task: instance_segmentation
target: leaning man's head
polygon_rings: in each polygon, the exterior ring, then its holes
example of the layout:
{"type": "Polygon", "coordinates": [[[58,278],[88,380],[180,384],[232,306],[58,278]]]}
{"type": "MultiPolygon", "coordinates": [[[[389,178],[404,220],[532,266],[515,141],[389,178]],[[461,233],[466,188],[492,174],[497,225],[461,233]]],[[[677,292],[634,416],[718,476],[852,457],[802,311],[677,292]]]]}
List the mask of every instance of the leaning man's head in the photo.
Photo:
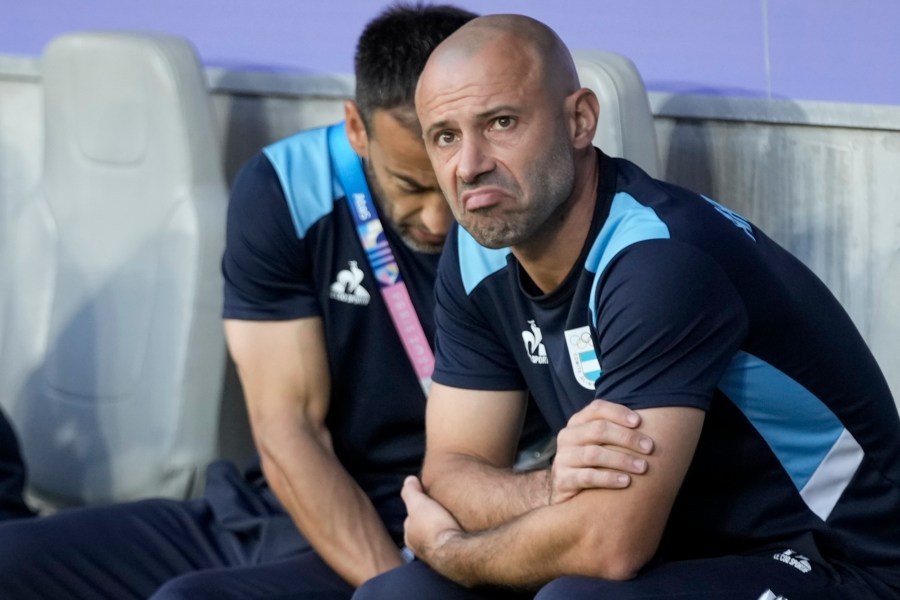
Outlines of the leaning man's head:
{"type": "Polygon", "coordinates": [[[401,237],[407,245],[418,251],[435,253],[440,251],[453,222],[452,215],[444,199],[423,145],[414,103],[416,82],[431,51],[449,35],[477,15],[449,5],[419,5],[393,5],[369,23],[360,38],[355,56],[356,102],[347,102],[346,111],[348,136],[354,149],[363,158],[367,179],[383,218],[401,237]]]}

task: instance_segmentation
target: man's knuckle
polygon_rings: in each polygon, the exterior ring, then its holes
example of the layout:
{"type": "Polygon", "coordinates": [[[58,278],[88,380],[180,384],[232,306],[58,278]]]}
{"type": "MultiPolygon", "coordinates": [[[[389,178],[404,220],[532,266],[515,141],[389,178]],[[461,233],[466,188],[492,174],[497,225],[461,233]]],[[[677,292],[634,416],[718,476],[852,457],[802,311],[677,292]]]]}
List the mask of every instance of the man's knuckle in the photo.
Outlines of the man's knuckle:
{"type": "Polygon", "coordinates": [[[603,452],[602,448],[595,446],[590,446],[585,448],[584,453],[585,462],[591,465],[597,464],[601,460],[603,452]]]}
{"type": "Polygon", "coordinates": [[[599,438],[605,436],[608,429],[608,422],[603,420],[593,421],[591,425],[591,430],[594,435],[599,438]]]}
{"type": "Polygon", "coordinates": [[[591,475],[590,470],[581,470],[576,473],[575,480],[578,484],[582,487],[590,483],[591,475]]]}

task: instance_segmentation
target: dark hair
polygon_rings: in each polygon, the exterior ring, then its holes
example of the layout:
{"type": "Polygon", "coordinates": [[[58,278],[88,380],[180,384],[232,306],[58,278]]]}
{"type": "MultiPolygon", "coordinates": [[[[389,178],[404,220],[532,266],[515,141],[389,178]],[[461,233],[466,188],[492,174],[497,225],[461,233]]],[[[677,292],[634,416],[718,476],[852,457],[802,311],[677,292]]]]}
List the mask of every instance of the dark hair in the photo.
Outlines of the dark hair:
{"type": "Polygon", "coordinates": [[[478,15],[450,5],[437,5],[397,3],[389,7],[368,23],[359,39],[355,54],[356,102],[368,132],[373,111],[377,109],[394,110],[394,115],[413,130],[419,130],[414,111],[414,98],[416,83],[432,50],[461,26],[478,15]]]}

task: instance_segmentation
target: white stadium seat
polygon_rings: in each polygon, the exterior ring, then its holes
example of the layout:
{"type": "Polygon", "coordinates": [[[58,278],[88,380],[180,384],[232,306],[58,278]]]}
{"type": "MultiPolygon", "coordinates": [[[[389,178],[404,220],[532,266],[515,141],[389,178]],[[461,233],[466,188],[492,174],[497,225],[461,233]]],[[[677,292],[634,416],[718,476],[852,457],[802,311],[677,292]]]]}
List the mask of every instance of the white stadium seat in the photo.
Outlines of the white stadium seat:
{"type": "Polygon", "coordinates": [[[10,264],[4,265],[3,309],[0,313],[0,399],[19,433],[33,495],[54,505],[107,502],[156,495],[185,498],[195,490],[198,473],[215,454],[217,422],[226,355],[220,315],[222,290],[219,263],[223,247],[227,192],[222,168],[221,147],[202,70],[192,46],[177,37],[141,33],[89,32],[65,34],[50,42],[42,58],[45,135],[43,169],[39,190],[11,216],[10,264]]]}
{"type": "Polygon", "coordinates": [[[599,121],[594,143],[610,156],[625,158],[635,163],[652,176],[659,177],[659,163],[657,141],[653,118],[645,85],[633,62],[621,55],[611,52],[592,50],[575,50],[573,54],[581,85],[591,89],[598,96],[600,107],[599,121]]]}

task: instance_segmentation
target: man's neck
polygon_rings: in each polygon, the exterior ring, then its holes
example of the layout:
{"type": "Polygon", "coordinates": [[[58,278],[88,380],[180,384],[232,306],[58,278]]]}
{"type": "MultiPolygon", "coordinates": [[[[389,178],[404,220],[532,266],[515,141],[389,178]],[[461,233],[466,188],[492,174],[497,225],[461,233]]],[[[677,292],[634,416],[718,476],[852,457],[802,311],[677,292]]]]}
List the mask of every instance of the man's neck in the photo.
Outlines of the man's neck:
{"type": "Polygon", "coordinates": [[[589,161],[585,159],[581,166],[581,176],[577,176],[572,195],[551,218],[542,232],[530,239],[526,243],[512,247],[512,252],[522,267],[538,288],[545,294],[555,290],[568,276],[580,255],[589,232],[596,204],[597,192],[599,184],[599,164],[593,149],[589,161]]]}

